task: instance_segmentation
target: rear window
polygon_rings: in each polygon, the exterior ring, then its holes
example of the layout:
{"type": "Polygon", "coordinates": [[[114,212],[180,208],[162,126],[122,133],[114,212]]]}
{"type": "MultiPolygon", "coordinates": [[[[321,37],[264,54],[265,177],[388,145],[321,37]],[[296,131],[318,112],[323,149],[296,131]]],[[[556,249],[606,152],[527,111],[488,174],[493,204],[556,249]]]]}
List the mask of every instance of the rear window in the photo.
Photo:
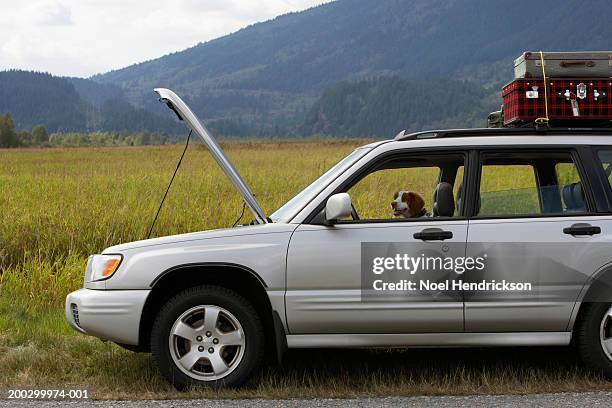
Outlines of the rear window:
{"type": "MultiPolygon", "coordinates": [[[[578,169],[570,152],[525,151],[520,153],[514,152],[499,152],[485,153],[482,158],[479,197],[477,205],[478,217],[499,217],[553,215],[574,215],[589,212],[586,198],[578,169]]],[[[609,155],[612,163],[612,150],[609,155]]]]}

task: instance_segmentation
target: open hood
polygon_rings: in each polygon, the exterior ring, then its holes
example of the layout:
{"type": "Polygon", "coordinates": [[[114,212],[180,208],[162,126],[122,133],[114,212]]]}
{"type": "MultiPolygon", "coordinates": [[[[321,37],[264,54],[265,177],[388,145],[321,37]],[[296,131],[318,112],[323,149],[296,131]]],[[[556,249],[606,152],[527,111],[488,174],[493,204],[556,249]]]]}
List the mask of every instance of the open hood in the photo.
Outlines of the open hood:
{"type": "Polygon", "coordinates": [[[184,121],[189,128],[201,139],[221,168],[241,195],[247,205],[258,223],[264,224],[269,222],[258,202],[237,171],[214,138],[182,99],[169,89],[161,88],[157,88],[153,90],[160,96],[160,101],[164,103],[172,110],[176,113],[180,120],[184,121]]]}

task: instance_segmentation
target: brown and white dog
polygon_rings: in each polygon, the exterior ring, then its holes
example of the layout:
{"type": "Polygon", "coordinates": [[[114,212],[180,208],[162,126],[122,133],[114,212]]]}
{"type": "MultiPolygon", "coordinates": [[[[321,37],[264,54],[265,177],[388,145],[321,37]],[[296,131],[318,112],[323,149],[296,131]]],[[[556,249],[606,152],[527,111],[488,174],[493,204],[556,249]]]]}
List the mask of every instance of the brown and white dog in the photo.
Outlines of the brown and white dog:
{"type": "Polygon", "coordinates": [[[427,210],[425,208],[425,203],[423,198],[417,193],[410,191],[399,191],[394,194],[394,201],[391,202],[391,206],[393,210],[393,215],[397,217],[414,218],[428,216],[427,210]]]}

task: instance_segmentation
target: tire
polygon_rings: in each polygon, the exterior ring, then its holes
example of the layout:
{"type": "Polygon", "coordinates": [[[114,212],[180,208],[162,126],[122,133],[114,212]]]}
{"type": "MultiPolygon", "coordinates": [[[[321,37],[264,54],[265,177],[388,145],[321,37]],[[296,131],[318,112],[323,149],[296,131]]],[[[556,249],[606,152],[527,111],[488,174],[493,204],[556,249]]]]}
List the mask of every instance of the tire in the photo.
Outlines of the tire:
{"type": "Polygon", "coordinates": [[[162,375],[178,390],[186,390],[192,387],[205,386],[213,388],[235,388],[245,383],[260,365],[264,355],[264,335],[263,328],[259,315],[250,303],[240,295],[228,289],[215,286],[198,286],[181,292],[169,300],[160,310],[153,325],[151,336],[151,351],[162,375]]]}
{"type": "Polygon", "coordinates": [[[578,323],[576,334],[577,346],[581,358],[586,365],[598,372],[603,374],[607,378],[612,378],[612,304],[608,303],[591,303],[584,305],[585,309],[578,323]]]}

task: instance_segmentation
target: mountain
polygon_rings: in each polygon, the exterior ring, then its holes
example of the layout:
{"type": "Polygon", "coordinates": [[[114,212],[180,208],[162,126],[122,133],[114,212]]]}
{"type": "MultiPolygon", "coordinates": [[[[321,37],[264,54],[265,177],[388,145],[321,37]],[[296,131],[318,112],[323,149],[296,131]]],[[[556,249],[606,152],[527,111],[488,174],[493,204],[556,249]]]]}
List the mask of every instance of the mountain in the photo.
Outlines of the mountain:
{"type": "Polygon", "coordinates": [[[145,130],[172,133],[183,130],[170,115],[161,116],[130,104],[123,95],[123,90],[117,86],[101,84],[87,79],[57,77],[46,73],[12,70],[0,72],[0,112],[11,113],[16,128],[20,130],[29,130],[36,125],[43,124],[49,132],[90,131],[98,130],[135,132],[145,130]]]}
{"type": "Polygon", "coordinates": [[[276,136],[322,134],[350,136],[389,135],[401,129],[417,130],[428,127],[483,125],[486,113],[499,108],[501,85],[512,78],[512,60],[525,50],[612,50],[612,25],[609,17],[612,7],[610,0],[514,0],[338,0],[300,12],[288,14],[247,27],[235,33],[165,56],[87,79],[54,77],[46,74],[12,71],[0,73],[0,112],[11,112],[19,129],[28,129],[41,122],[51,131],[106,130],[184,132],[167,109],[159,103],[152,89],[166,86],[177,91],[214,132],[236,136],[276,136]]]}
{"type": "Polygon", "coordinates": [[[66,130],[80,130],[86,128],[86,117],[85,113],[86,107],[73,85],[64,78],[56,77],[49,74],[23,71],[6,71],[0,73],[0,112],[6,112],[11,113],[16,128],[20,130],[29,130],[37,124],[44,124],[51,131],[66,130]]]}
{"type": "Polygon", "coordinates": [[[108,84],[103,84],[87,79],[72,77],[68,77],[67,79],[74,87],[81,98],[95,106],[100,106],[109,100],[125,99],[125,94],[122,88],[116,85],[108,84]]]}
{"type": "MultiPolygon", "coordinates": [[[[612,27],[609,16],[612,11],[610,0],[514,0],[339,0],[306,11],[284,15],[269,21],[250,26],[230,35],[163,57],[92,77],[95,82],[120,86],[129,102],[153,112],[160,112],[151,91],[156,86],[170,87],[184,97],[199,115],[212,122],[253,134],[274,133],[275,129],[300,129],[305,116],[325,91],[341,81],[357,81],[382,75],[395,75],[407,80],[430,82],[437,79],[468,80],[476,84],[475,95],[483,85],[491,88],[490,95],[499,90],[501,83],[512,78],[512,60],[525,50],[569,50],[612,49],[612,27]]],[[[497,108],[500,102],[489,97],[490,104],[485,111],[497,108]]]]}
{"type": "Polygon", "coordinates": [[[372,79],[352,82],[342,82],[325,91],[321,98],[316,102],[306,116],[299,133],[346,137],[355,135],[388,137],[403,129],[410,131],[451,127],[482,127],[489,110],[487,106],[489,93],[485,88],[476,84],[463,81],[453,80],[419,81],[402,79],[398,77],[380,77],[372,79]]]}

